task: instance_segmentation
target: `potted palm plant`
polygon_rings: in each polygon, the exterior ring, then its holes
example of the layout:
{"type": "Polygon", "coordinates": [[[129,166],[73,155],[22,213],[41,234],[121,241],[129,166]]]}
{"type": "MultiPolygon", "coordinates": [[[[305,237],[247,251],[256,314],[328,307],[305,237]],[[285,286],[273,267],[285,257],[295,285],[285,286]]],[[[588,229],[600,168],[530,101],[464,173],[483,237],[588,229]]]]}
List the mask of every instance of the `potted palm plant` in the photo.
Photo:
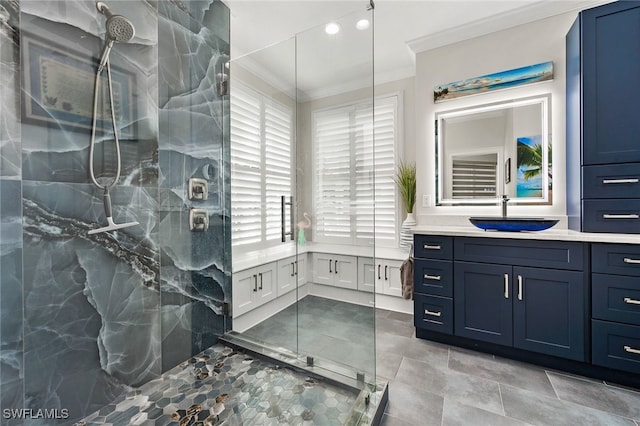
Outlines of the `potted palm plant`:
{"type": "Polygon", "coordinates": [[[416,164],[406,164],[401,162],[398,166],[398,169],[394,180],[398,188],[403,205],[407,213],[406,219],[403,221],[400,236],[400,247],[409,247],[412,239],[409,227],[416,225],[416,222],[414,214],[414,209],[416,197],[416,164]]]}

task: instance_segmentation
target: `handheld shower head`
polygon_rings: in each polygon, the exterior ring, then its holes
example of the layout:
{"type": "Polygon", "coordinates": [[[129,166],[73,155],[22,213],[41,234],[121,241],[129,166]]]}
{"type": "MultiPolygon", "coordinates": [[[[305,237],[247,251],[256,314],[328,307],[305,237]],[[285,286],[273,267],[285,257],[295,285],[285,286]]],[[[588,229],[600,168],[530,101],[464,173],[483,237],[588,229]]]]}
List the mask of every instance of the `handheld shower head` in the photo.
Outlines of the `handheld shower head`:
{"type": "Polygon", "coordinates": [[[122,15],[114,15],[106,5],[104,2],[99,1],[96,4],[98,11],[107,17],[106,26],[106,36],[105,45],[102,52],[98,68],[99,73],[103,69],[108,59],[109,54],[112,47],[115,42],[128,42],[132,40],[135,34],[135,27],[131,21],[122,15]]]}

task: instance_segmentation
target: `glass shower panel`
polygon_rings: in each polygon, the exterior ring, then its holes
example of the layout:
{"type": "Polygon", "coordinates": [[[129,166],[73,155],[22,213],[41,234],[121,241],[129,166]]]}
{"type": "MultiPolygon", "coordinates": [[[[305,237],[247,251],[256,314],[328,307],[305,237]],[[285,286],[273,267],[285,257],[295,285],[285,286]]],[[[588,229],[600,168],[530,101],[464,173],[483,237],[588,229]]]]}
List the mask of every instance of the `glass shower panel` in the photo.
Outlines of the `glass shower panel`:
{"type": "Polygon", "coordinates": [[[298,111],[297,200],[296,221],[304,231],[306,243],[299,246],[299,262],[308,262],[308,283],[299,288],[298,313],[299,358],[317,367],[360,381],[372,382],[375,378],[375,295],[370,265],[374,263],[374,146],[373,123],[373,11],[364,9],[297,35],[296,66],[298,111]],[[305,212],[310,217],[311,227],[305,228],[305,212]]]}
{"type": "Polygon", "coordinates": [[[292,220],[296,202],[295,193],[295,152],[296,103],[295,80],[295,39],[288,40],[233,60],[231,64],[232,83],[231,88],[231,186],[233,266],[233,330],[252,342],[294,355],[297,351],[297,318],[295,273],[298,266],[295,259],[296,249],[292,220]]]}

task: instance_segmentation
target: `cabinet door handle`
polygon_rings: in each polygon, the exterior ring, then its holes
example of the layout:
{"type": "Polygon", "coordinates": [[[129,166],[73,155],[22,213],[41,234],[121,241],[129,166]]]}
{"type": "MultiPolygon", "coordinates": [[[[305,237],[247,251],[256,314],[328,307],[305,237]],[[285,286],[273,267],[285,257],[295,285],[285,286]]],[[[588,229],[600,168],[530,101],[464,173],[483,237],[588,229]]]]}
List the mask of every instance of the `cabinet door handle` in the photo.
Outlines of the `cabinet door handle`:
{"type": "Polygon", "coordinates": [[[640,351],[639,349],[635,349],[625,345],[624,348],[625,351],[631,353],[640,355],[640,351]]]}
{"type": "Polygon", "coordinates": [[[624,258],[623,261],[624,263],[631,264],[640,264],[640,259],[624,258]]]}
{"type": "Polygon", "coordinates": [[[518,286],[518,300],[521,301],[523,300],[523,280],[521,275],[519,275],[517,276],[518,286]]]}
{"type": "Polygon", "coordinates": [[[332,269],[331,265],[332,263],[332,259],[329,259],[329,273],[332,273],[332,269]]]}
{"type": "Polygon", "coordinates": [[[424,279],[430,280],[434,280],[439,281],[441,280],[441,276],[439,275],[434,275],[424,274],[424,279]]]}
{"type": "Polygon", "coordinates": [[[259,290],[262,290],[263,288],[263,274],[261,273],[257,274],[259,275],[260,281],[259,290]]]}
{"type": "Polygon", "coordinates": [[[295,273],[295,271],[294,262],[291,262],[291,271],[290,276],[293,277],[295,273]]]}
{"type": "Polygon", "coordinates": [[[253,275],[254,281],[254,286],[253,291],[256,292],[257,292],[257,275],[255,274],[253,275]]]}
{"type": "Polygon", "coordinates": [[[385,265],[385,278],[383,279],[388,280],[388,265],[385,265]]]}
{"type": "Polygon", "coordinates": [[[440,250],[441,248],[441,246],[439,245],[429,245],[427,244],[423,246],[425,248],[423,249],[432,250],[440,250]]]}
{"type": "Polygon", "coordinates": [[[443,314],[442,313],[441,311],[436,312],[430,311],[427,309],[425,309],[424,313],[426,314],[424,315],[429,315],[437,317],[439,317],[443,314]]]}
{"type": "Polygon", "coordinates": [[[505,273],[504,276],[504,295],[505,299],[509,299],[509,274],[505,273]]]}
{"type": "Polygon", "coordinates": [[[629,304],[640,305],[640,300],[636,300],[628,297],[626,297],[623,299],[625,303],[629,304]]]}
{"type": "Polygon", "coordinates": [[[602,182],[604,184],[625,184],[636,183],[640,182],[640,179],[636,178],[630,178],[628,179],[603,179],[602,182]]]}
{"type": "Polygon", "coordinates": [[[338,274],[338,270],[337,266],[338,264],[338,260],[333,261],[335,262],[334,265],[334,270],[335,274],[338,274]]]}
{"type": "Polygon", "coordinates": [[[298,274],[298,263],[297,259],[294,263],[294,275],[297,276],[298,274]]]}
{"type": "Polygon", "coordinates": [[[381,266],[380,263],[377,267],[377,270],[378,280],[382,279],[381,278],[381,266]]]}
{"type": "Polygon", "coordinates": [[[640,215],[636,214],[604,214],[601,216],[605,219],[639,219],[640,215]]]}

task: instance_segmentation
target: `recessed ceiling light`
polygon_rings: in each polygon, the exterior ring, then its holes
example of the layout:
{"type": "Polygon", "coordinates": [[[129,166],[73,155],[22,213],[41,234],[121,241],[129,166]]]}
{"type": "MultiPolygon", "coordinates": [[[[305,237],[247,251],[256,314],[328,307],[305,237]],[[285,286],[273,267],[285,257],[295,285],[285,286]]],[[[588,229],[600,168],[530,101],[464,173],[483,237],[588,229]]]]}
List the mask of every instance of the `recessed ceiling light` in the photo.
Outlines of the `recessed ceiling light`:
{"type": "Polygon", "coordinates": [[[370,26],[370,22],[366,19],[360,19],[356,24],[356,28],[360,30],[364,30],[369,28],[370,26]]]}
{"type": "Polygon", "coordinates": [[[330,35],[334,35],[338,33],[340,31],[340,27],[337,23],[331,22],[332,23],[328,23],[325,27],[325,32],[330,35]]]}

